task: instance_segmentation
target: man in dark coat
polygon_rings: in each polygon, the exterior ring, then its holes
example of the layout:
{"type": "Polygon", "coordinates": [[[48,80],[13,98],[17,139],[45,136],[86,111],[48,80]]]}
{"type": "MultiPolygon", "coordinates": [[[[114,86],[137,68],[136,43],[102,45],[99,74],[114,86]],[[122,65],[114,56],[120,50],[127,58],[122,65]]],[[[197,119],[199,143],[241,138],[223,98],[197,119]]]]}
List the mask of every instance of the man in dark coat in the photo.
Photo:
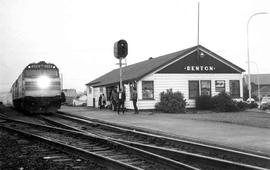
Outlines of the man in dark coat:
{"type": "Polygon", "coordinates": [[[136,114],[140,114],[139,113],[137,106],[137,92],[135,86],[132,91],[131,97],[133,102],[134,109],[134,113],[136,114]]]}
{"type": "Polygon", "coordinates": [[[123,115],[125,111],[125,106],[124,105],[126,98],[125,91],[120,89],[119,95],[118,93],[119,98],[117,106],[118,115],[120,111],[121,109],[122,111],[123,115]]]}
{"type": "Polygon", "coordinates": [[[118,96],[118,95],[115,89],[113,89],[111,94],[111,98],[112,110],[115,111],[117,110],[118,96]]]}

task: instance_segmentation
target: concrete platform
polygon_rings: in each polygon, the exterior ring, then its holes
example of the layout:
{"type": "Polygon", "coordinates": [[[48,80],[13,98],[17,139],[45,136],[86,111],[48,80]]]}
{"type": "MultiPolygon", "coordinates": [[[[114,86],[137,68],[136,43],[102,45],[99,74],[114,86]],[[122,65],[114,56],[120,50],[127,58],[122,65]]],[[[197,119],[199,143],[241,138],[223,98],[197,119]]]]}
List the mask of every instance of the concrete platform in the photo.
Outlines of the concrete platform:
{"type": "MultiPolygon", "coordinates": [[[[138,127],[144,129],[148,129],[152,131],[157,131],[163,134],[167,134],[170,136],[175,136],[183,139],[183,138],[210,144],[243,150],[264,155],[266,156],[270,156],[270,128],[264,127],[258,127],[228,123],[227,122],[209,121],[191,118],[186,114],[170,114],[160,113],[142,112],[138,115],[134,115],[133,112],[128,112],[123,115],[121,114],[119,115],[115,112],[108,110],[100,110],[89,108],[71,107],[67,107],[63,106],[60,111],[66,112],[78,115],[101,120],[113,123],[117,123],[122,125],[138,127]]],[[[270,115],[265,118],[268,119],[270,124],[270,115]]],[[[261,113],[252,113],[252,116],[256,115],[261,113]]],[[[201,115],[196,114],[197,117],[201,115]]]]}

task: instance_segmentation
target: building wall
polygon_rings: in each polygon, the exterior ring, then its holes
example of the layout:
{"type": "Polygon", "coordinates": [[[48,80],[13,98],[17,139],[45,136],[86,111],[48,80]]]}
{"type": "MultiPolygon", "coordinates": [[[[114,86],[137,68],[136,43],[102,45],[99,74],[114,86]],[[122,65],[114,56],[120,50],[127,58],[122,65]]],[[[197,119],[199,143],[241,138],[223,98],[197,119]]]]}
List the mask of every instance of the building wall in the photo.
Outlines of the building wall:
{"type": "Polygon", "coordinates": [[[103,94],[105,95],[105,99],[106,97],[106,87],[91,87],[87,86],[87,106],[89,106],[93,107],[95,103],[95,107],[98,107],[98,100],[100,95],[103,94]]]}
{"type": "Polygon", "coordinates": [[[87,106],[93,106],[93,88],[90,86],[86,86],[87,98],[87,106]]]}
{"type": "MultiPolygon", "coordinates": [[[[220,92],[216,92],[215,84],[215,80],[225,80],[225,91],[228,92],[230,91],[230,86],[229,81],[232,80],[239,80],[240,82],[240,97],[243,97],[243,91],[242,86],[243,84],[242,79],[242,75],[240,74],[152,74],[145,77],[137,83],[138,95],[138,100],[137,104],[139,109],[153,109],[155,108],[155,104],[160,101],[160,97],[159,94],[164,91],[171,88],[174,91],[178,91],[182,92],[187,102],[187,108],[194,108],[195,106],[195,100],[188,100],[189,96],[188,81],[191,80],[211,80],[211,92],[212,96],[216,95],[220,92]],[[154,100],[143,100],[142,97],[142,81],[150,81],[154,81],[154,100]]],[[[129,109],[133,109],[132,101],[129,100],[129,88],[125,88],[127,89],[127,96],[126,107],[129,109]]]]}
{"type": "Polygon", "coordinates": [[[76,89],[63,89],[62,92],[64,92],[66,98],[66,102],[65,103],[69,105],[72,105],[73,103],[73,98],[74,100],[77,96],[77,94],[76,89]]]}
{"type": "MultiPolygon", "coordinates": [[[[242,74],[150,74],[137,82],[138,100],[137,104],[138,108],[142,110],[147,109],[154,109],[156,103],[160,101],[160,98],[159,94],[164,91],[168,89],[172,89],[174,91],[180,91],[184,96],[187,102],[187,108],[195,108],[195,100],[189,100],[189,93],[188,84],[189,80],[211,80],[211,95],[213,96],[218,94],[220,92],[216,92],[215,83],[216,80],[225,80],[225,91],[228,92],[230,91],[230,87],[229,80],[240,80],[240,97],[243,97],[243,91],[242,86],[243,88],[242,74]],[[154,81],[154,100],[142,100],[142,81],[154,81]]],[[[93,106],[92,102],[90,101],[94,96],[96,104],[96,107],[98,107],[98,98],[100,94],[100,87],[92,89],[93,94],[88,96],[88,106],[93,106]]],[[[128,109],[134,109],[132,101],[130,99],[130,92],[129,85],[125,84],[126,94],[126,98],[125,107],[128,109]]]]}

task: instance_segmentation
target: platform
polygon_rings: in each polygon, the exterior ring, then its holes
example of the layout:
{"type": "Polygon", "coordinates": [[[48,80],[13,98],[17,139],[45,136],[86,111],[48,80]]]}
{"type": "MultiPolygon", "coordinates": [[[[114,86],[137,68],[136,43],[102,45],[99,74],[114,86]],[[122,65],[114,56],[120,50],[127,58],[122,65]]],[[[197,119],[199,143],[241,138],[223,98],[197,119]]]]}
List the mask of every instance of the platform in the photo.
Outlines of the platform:
{"type": "Polygon", "coordinates": [[[115,112],[108,110],[101,110],[84,107],[69,107],[63,106],[60,111],[66,112],[82,116],[98,119],[109,122],[121,124],[121,125],[137,127],[144,129],[148,129],[155,132],[159,132],[162,134],[166,134],[184,139],[188,139],[205,143],[234,148],[264,155],[270,156],[270,114],[264,113],[257,113],[253,112],[245,113],[240,113],[226,114],[228,115],[232,115],[242,120],[234,123],[228,123],[226,116],[218,119],[218,122],[214,113],[210,120],[202,117],[209,116],[209,114],[167,114],[163,113],[141,112],[137,115],[130,111],[125,113],[125,115],[119,115],[115,112]],[[248,120],[257,117],[259,117],[259,123],[248,120]]]}

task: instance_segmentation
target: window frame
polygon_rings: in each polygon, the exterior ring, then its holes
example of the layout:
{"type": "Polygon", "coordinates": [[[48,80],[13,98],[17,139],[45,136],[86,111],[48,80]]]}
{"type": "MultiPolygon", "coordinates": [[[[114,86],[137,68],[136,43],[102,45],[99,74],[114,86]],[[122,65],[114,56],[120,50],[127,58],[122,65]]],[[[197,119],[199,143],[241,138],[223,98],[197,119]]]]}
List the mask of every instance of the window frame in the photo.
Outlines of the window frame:
{"type": "Polygon", "coordinates": [[[103,87],[99,87],[99,91],[100,93],[104,93],[104,88],[103,87]]]}
{"type": "Polygon", "coordinates": [[[154,81],[150,80],[146,80],[148,81],[142,81],[142,100],[154,100],[154,86],[154,81]],[[144,83],[150,83],[151,81],[152,85],[152,95],[153,97],[151,98],[145,98],[144,93],[144,89],[145,91],[144,87],[144,83]]]}
{"type": "Polygon", "coordinates": [[[205,96],[207,95],[202,95],[203,88],[202,85],[203,83],[201,82],[210,82],[209,93],[210,91],[209,95],[206,96],[211,96],[212,94],[211,81],[212,80],[200,80],[200,96],[205,96]]]}
{"type": "Polygon", "coordinates": [[[200,81],[198,80],[189,80],[188,83],[188,89],[189,99],[192,100],[197,99],[195,98],[199,97],[200,93],[200,81]],[[190,85],[191,83],[195,83],[196,81],[197,85],[197,96],[193,97],[191,97],[191,92],[190,85]]]}
{"type": "Polygon", "coordinates": [[[215,80],[215,91],[218,92],[225,92],[226,90],[226,81],[224,80],[215,80]],[[222,82],[223,83],[223,87],[219,86],[221,87],[217,86],[218,82],[222,82]]]}
{"type": "Polygon", "coordinates": [[[229,80],[230,92],[230,96],[233,98],[240,98],[241,94],[240,80],[229,80]],[[238,82],[238,86],[237,93],[236,94],[232,93],[236,91],[234,90],[233,92],[233,89],[232,84],[233,86],[232,82],[238,82]]]}

